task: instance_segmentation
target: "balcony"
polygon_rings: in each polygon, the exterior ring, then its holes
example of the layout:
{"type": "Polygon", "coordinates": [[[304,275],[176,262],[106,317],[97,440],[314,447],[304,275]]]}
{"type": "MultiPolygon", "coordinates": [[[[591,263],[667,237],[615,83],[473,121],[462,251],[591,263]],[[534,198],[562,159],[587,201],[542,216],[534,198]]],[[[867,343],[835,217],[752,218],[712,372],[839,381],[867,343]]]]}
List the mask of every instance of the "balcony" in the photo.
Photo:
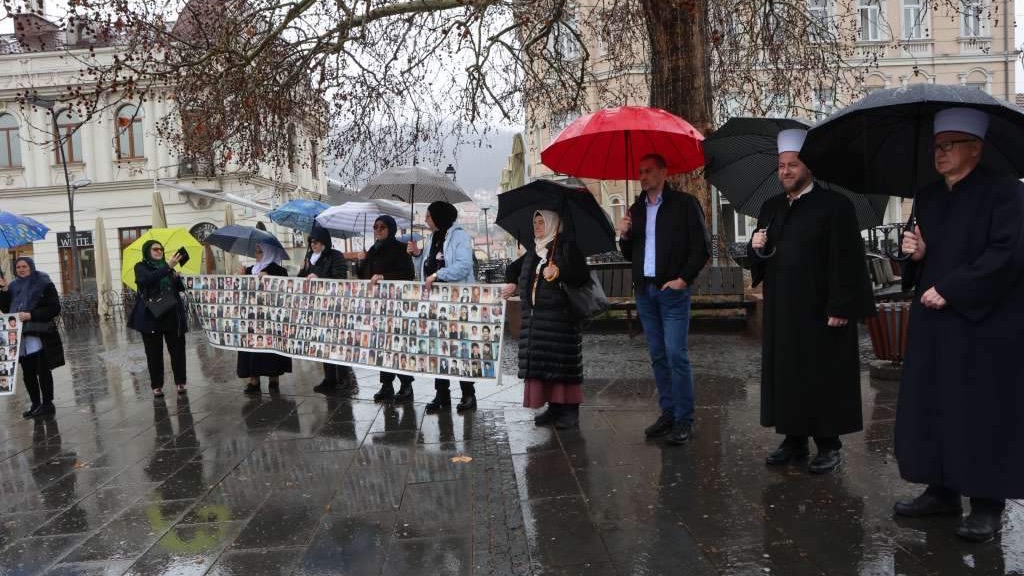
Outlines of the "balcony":
{"type": "Polygon", "coordinates": [[[993,40],[991,37],[958,37],[960,55],[968,55],[989,54],[992,48],[993,40]]]}
{"type": "Polygon", "coordinates": [[[922,58],[932,57],[934,42],[932,39],[920,38],[904,39],[899,45],[897,57],[922,58]]]}

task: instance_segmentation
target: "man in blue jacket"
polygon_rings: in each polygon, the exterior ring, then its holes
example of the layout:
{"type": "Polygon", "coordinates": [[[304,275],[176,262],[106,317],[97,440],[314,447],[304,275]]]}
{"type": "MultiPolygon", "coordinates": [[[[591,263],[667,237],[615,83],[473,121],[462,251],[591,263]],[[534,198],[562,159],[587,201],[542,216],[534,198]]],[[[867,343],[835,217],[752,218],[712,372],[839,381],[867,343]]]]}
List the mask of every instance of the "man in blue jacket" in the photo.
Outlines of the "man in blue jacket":
{"type": "Polygon", "coordinates": [[[663,157],[651,153],[640,160],[639,167],[640,183],[643,191],[619,225],[621,253],[632,263],[632,274],[638,312],[648,344],[662,413],[644,432],[650,438],[668,435],[668,442],[679,445],[687,443],[692,433],[694,406],[693,378],[688,353],[688,333],[690,309],[690,287],[708,260],[710,243],[704,223],[704,215],[699,203],[693,196],[676,190],[666,183],[667,165],[663,157]]]}

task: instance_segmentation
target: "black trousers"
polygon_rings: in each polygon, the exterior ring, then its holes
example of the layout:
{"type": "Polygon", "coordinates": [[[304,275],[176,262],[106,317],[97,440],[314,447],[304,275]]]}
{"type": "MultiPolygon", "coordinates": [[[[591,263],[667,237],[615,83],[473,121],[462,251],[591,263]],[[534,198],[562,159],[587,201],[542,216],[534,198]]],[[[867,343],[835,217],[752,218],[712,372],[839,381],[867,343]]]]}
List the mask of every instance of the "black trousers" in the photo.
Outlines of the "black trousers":
{"type": "Polygon", "coordinates": [[[392,385],[397,375],[402,387],[405,387],[411,384],[414,379],[414,376],[404,375],[400,375],[388,372],[380,372],[380,383],[387,385],[392,385]]]}
{"type": "MultiPolygon", "coordinates": [[[[475,386],[473,381],[460,381],[460,386],[463,397],[475,395],[475,386]]],[[[450,380],[444,379],[437,379],[435,382],[435,390],[448,392],[450,389],[450,380]]]]}
{"type": "MultiPolygon", "coordinates": [[[[997,515],[1002,513],[1005,508],[1006,503],[1006,499],[995,499],[971,497],[971,512],[987,513],[997,515]]],[[[926,490],[927,494],[931,495],[944,500],[955,500],[959,501],[961,495],[953,490],[943,486],[937,485],[929,485],[926,490]]]]}
{"type": "Polygon", "coordinates": [[[351,367],[328,363],[322,363],[324,376],[324,382],[329,386],[336,386],[341,384],[343,380],[348,379],[354,381],[354,373],[351,367]]]}
{"type": "Polygon", "coordinates": [[[171,360],[171,367],[175,384],[186,384],[186,369],[185,336],[181,334],[167,332],[159,333],[142,334],[143,341],[146,354],[147,364],[153,389],[164,388],[164,366],[163,347],[165,343],[171,360]]]}
{"type": "Polygon", "coordinates": [[[40,351],[21,357],[20,362],[24,383],[33,405],[37,405],[47,402],[53,402],[53,381],[52,374],[45,357],[44,350],[40,351]]]}
{"type": "MultiPolygon", "coordinates": [[[[819,451],[826,450],[838,450],[842,448],[842,444],[838,436],[815,436],[814,441],[819,451]]],[[[808,436],[792,435],[786,435],[784,443],[788,445],[798,446],[806,446],[808,442],[808,436]]]]}

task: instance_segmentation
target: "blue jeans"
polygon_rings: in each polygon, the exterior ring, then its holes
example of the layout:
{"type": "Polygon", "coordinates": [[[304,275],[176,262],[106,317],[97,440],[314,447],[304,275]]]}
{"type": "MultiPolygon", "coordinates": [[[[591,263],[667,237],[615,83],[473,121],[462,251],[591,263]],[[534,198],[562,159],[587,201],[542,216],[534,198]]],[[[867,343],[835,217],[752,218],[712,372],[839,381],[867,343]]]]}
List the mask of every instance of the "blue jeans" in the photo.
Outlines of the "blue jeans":
{"type": "Polygon", "coordinates": [[[688,335],[691,297],[689,288],[681,290],[661,289],[653,284],[644,284],[637,292],[636,298],[638,314],[648,343],[654,375],[659,395],[659,405],[662,411],[673,416],[676,423],[692,424],[694,411],[694,391],[692,371],[688,354],[688,335]]]}

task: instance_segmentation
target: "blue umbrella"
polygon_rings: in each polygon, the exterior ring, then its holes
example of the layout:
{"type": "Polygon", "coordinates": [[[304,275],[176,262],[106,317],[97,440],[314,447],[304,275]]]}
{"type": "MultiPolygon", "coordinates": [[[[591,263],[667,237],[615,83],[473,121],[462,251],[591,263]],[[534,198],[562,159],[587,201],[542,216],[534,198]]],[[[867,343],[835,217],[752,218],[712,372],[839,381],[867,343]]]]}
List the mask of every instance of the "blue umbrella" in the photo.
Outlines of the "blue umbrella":
{"type": "Polygon", "coordinates": [[[0,250],[29,244],[35,241],[44,239],[50,228],[31,218],[0,210],[0,250]]]}
{"type": "Polygon", "coordinates": [[[308,234],[312,231],[316,216],[328,208],[328,204],[314,200],[294,199],[269,212],[268,216],[273,222],[286,227],[303,231],[308,234]]]}
{"type": "Polygon", "coordinates": [[[257,245],[262,244],[271,246],[274,250],[274,260],[290,259],[286,250],[277,238],[268,232],[245,226],[230,224],[217,229],[207,237],[206,242],[231,253],[255,257],[257,245]]]}

